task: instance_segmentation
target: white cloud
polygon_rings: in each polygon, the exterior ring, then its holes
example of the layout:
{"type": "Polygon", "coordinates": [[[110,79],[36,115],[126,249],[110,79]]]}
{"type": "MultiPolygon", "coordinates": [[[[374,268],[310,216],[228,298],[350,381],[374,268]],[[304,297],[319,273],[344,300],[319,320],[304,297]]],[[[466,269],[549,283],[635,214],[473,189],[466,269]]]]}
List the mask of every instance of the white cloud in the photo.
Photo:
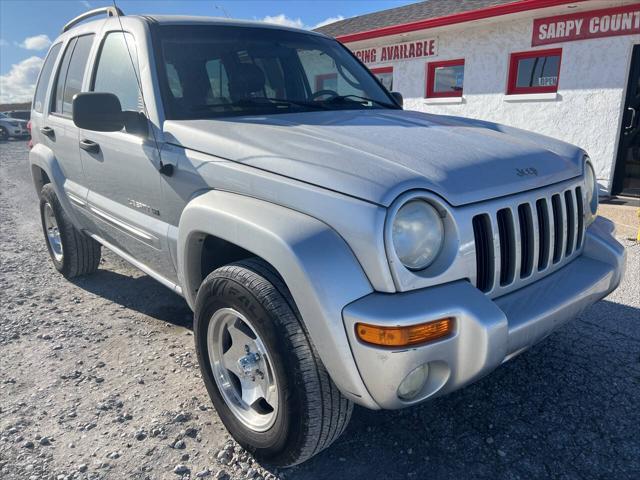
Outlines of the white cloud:
{"type": "Polygon", "coordinates": [[[92,7],[92,6],[89,1],[85,0],[81,0],[80,3],[86,8],[91,9],[92,7]]]}
{"type": "Polygon", "coordinates": [[[300,18],[294,19],[289,18],[284,14],[281,14],[273,16],[268,16],[264,17],[261,21],[268,23],[297,28],[305,28],[304,24],[300,18]]]}
{"type": "Polygon", "coordinates": [[[10,71],[4,75],[0,75],[0,103],[10,103],[25,102],[31,100],[34,92],[38,75],[43,63],[43,59],[36,56],[32,56],[16,64],[12,65],[10,71]]]}
{"type": "Polygon", "coordinates": [[[48,36],[44,34],[34,36],[25,38],[25,39],[19,46],[25,49],[30,50],[44,50],[48,48],[52,43],[48,36]]]}
{"type": "Polygon", "coordinates": [[[312,29],[315,29],[338,21],[344,20],[345,16],[344,18],[342,15],[338,15],[334,17],[329,17],[322,21],[312,27],[312,29]]]}
{"type": "Polygon", "coordinates": [[[294,19],[286,16],[285,14],[278,14],[280,15],[268,16],[264,17],[261,21],[268,23],[284,26],[310,30],[338,21],[345,19],[342,15],[339,15],[334,17],[330,17],[324,20],[313,26],[307,25],[299,18],[294,19]]]}

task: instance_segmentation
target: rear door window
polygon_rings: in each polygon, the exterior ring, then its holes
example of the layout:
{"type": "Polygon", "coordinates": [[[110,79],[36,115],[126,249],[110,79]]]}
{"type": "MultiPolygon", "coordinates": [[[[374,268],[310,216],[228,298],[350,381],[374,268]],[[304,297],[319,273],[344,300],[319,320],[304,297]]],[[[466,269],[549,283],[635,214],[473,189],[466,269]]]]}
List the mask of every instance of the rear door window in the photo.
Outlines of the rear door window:
{"type": "Polygon", "coordinates": [[[39,78],[34,97],[33,107],[35,111],[41,113],[43,110],[44,101],[52,72],[61,48],[61,43],[58,43],[51,48],[42,68],[39,78]]]}
{"type": "Polygon", "coordinates": [[[62,114],[62,104],[65,81],[69,64],[77,39],[75,38],[68,42],[65,52],[59,67],[55,83],[53,87],[53,94],[51,102],[51,112],[53,113],[62,114]]]}
{"type": "Polygon", "coordinates": [[[95,35],[86,35],[70,41],[64,55],[58,74],[56,86],[54,90],[55,96],[52,102],[52,112],[68,117],[72,117],[72,101],[74,96],[81,91],[82,83],[89,55],[93,41],[95,35]]]}

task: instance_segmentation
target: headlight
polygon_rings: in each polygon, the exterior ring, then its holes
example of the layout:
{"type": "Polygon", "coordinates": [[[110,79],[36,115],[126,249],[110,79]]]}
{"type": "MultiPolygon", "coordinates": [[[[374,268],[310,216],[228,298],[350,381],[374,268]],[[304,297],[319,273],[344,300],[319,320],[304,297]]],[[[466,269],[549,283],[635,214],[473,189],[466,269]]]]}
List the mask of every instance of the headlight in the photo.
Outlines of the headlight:
{"type": "Polygon", "coordinates": [[[598,185],[594,169],[590,161],[585,162],[585,193],[586,203],[585,214],[586,224],[588,225],[594,221],[597,215],[598,203],[598,185]]]}
{"type": "Polygon", "coordinates": [[[412,270],[421,270],[430,265],[437,257],[444,242],[444,227],[438,211],[427,202],[422,200],[413,200],[408,202],[399,209],[393,221],[392,238],[395,251],[403,265],[412,270]]]}

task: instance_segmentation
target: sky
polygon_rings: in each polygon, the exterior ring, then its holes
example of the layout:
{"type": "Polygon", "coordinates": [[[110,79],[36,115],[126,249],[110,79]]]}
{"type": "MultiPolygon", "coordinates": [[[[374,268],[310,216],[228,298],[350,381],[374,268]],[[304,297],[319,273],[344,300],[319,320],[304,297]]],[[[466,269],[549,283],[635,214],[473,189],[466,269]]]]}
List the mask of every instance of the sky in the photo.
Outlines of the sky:
{"type": "MultiPolygon", "coordinates": [[[[48,48],[66,22],[89,9],[112,5],[111,0],[0,0],[0,103],[24,102],[31,99],[37,77],[48,48]]],[[[302,28],[312,28],[345,18],[413,3],[415,0],[271,0],[116,0],[119,7],[127,14],[182,14],[215,16],[264,21],[302,28]]]]}

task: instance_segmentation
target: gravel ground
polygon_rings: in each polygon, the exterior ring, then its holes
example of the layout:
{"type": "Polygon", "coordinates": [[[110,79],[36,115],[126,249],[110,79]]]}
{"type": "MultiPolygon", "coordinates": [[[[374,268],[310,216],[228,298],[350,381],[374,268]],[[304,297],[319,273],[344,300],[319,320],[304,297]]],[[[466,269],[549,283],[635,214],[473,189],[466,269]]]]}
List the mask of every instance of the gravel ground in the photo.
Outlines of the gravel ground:
{"type": "Polygon", "coordinates": [[[299,467],[280,472],[260,466],[233,444],[213,409],[201,381],[194,354],[190,311],[183,300],[107,251],[98,274],[69,283],[54,271],[47,254],[39,223],[36,197],[29,174],[25,142],[0,143],[0,479],[132,478],[136,479],[217,478],[313,479],[534,478],[640,478],[640,247],[628,241],[628,269],[625,282],[615,293],[535,347],[470,387],[418,407],[397,412],[372,412],[357,407],[346,433],[328,450],[299,467]]]}

